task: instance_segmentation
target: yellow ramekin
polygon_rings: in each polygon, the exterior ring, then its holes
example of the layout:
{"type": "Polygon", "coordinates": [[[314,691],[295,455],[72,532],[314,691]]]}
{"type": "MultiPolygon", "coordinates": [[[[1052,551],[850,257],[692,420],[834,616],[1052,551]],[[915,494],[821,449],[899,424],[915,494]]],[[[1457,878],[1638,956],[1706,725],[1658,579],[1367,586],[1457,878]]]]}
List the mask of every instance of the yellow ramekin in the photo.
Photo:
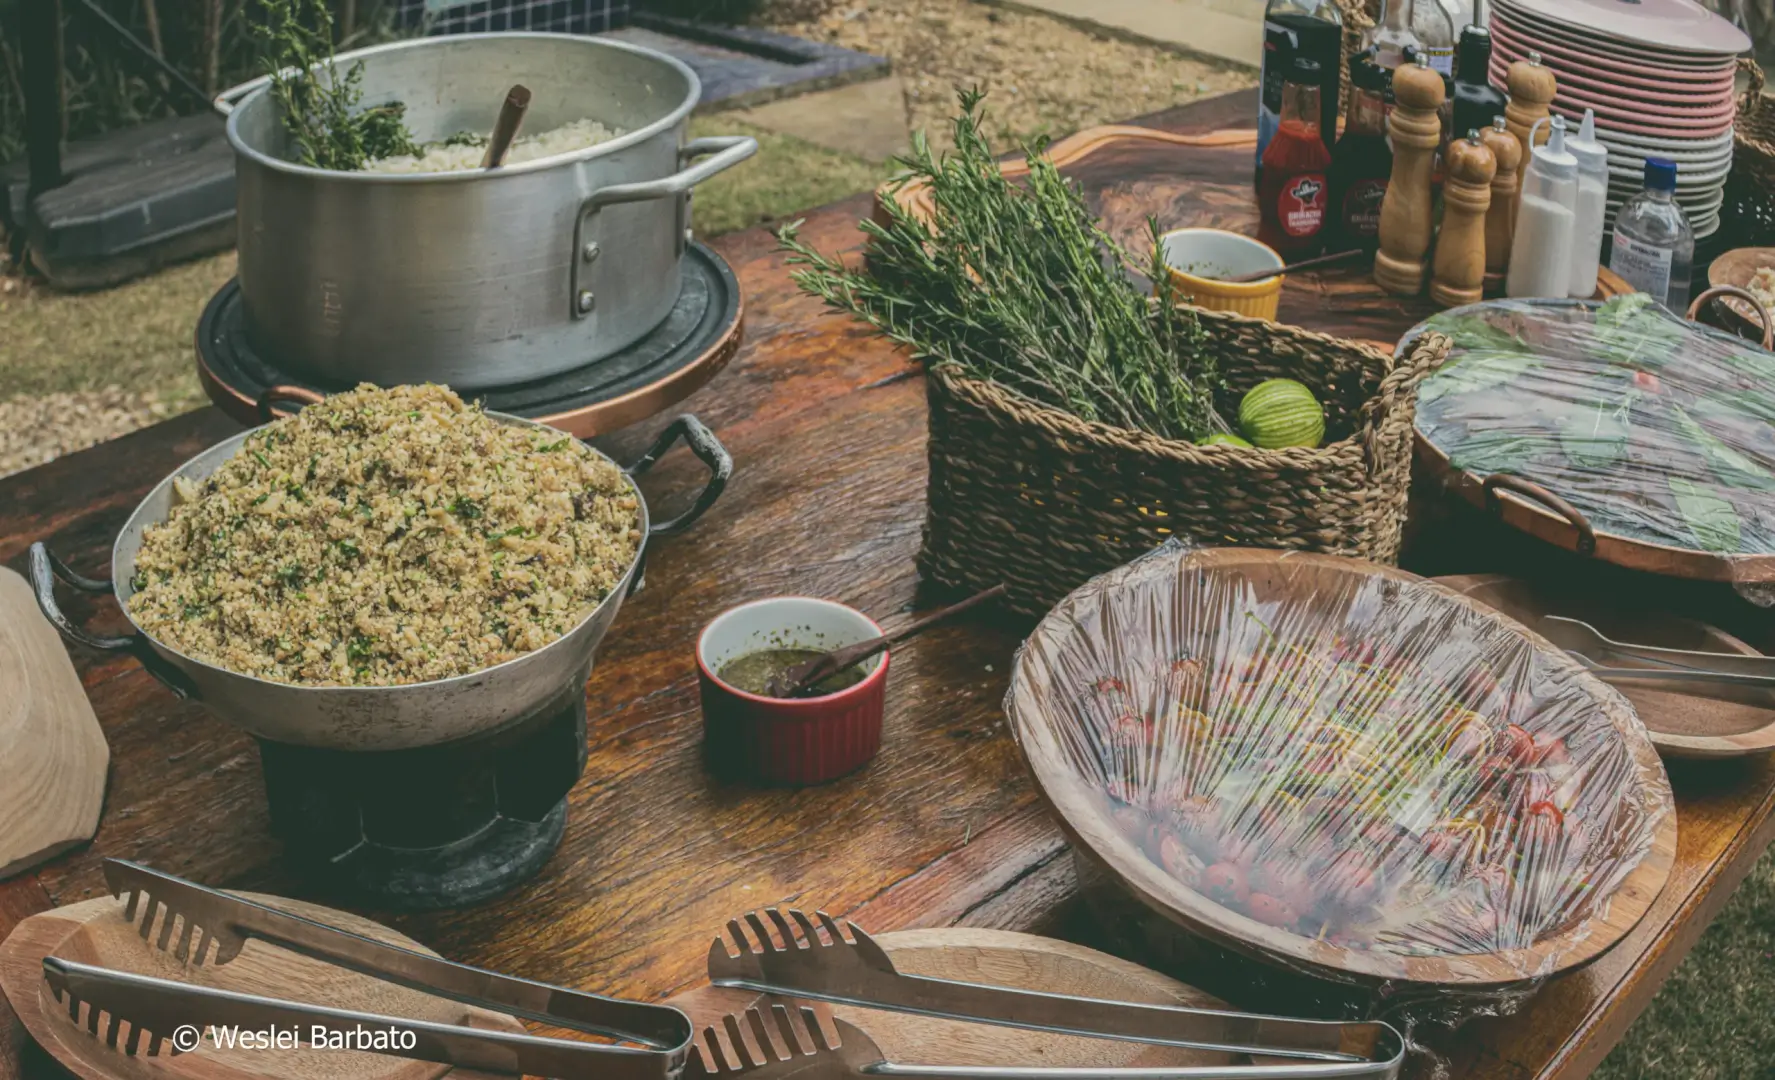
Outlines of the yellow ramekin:
{"type": "Polygon", "coordinates": [[[1268,269],[1279,269],[1286,263],[1271,247],[1249,237],[1217,228],[1184,228],[1165,233],[1161,240],[1172,288],[1176,297],[1206,309],[1229,311],[1274,322],[1285,277],[1281,274],[1247,283],[1226,283],[1210,275],[1236,276],[1268,269]]]}

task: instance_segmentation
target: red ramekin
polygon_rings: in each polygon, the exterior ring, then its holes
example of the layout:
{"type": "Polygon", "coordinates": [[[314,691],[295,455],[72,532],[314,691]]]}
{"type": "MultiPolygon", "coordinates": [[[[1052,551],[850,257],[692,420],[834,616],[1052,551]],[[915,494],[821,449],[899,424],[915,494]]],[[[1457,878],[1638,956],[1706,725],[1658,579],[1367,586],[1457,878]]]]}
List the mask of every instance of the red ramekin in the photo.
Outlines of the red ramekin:
{"type": "Polygon", "coordinates": [[[729,661],[755,651],[770,648],[834,649],[881,635],[880,627],[862,613],[836,602],[806,597],[785,596],[763,599],[731,608],[712,621],[698,638],[697,659],[708,762],[715,771],[731,778],[777,785],[803,786],[826,782],[859,768],[875,755],[880,745],[889,655],[885,652],[863,664],[870,668],[863,681],[836,693],[813,698],[775,699],[745,692],[721,681],[715,673],[729,661]]]}

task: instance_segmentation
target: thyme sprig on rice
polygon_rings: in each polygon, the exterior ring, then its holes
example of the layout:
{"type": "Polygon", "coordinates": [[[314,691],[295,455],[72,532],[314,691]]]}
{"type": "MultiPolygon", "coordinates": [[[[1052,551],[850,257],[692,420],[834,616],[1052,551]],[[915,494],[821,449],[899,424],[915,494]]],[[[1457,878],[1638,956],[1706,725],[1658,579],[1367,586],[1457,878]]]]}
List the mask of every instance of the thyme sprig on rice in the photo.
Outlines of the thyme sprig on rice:
{"type": "Polygon", "coordinates": [[[379,389],[363,385],[250,435],[237,454],[199,485],[181,481],[167,521],[146,531],[128,604],[137,623],[158,640],[200,661],[273,681],[311,685],[396,685],[466,675],[544,646],[569,630],[619,583],[640,544],[638,504],[622,472],[569,437],[499,423],[438,385],[379,389]]]}

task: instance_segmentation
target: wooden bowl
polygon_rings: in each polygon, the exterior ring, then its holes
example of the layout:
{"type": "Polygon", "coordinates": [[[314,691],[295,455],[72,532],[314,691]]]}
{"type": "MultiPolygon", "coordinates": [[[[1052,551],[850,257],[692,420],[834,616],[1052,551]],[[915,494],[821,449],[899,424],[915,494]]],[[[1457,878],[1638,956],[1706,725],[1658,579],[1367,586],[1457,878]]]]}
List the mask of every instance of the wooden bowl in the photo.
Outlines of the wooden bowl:
{"type": "MultiPolygon", "coordinates": [[[[1714,626],[1641,606],[1630,596],[1601,597],[1587,591],[1566,591],[1498,574],[1448,576],[1434,579],[1457,593],[1489,605],[1533,629],[1544,615],[1555,614],[1586,621],[1617,641],[1664,648],[1755,656],[1761,654],[1746,642],[1714,626]]],[[[1711,759],[1743,756],[1775,750],[1775,709],[1766,708],[1768,693],[1757,690],[1742,691],[1743,700],[1697,697],[1633,684],[1617,687],[1634,706],[1655,747],[1667,758],[1711,759]]]]}
{"type": "Polygon", "coordinates": [[[1019,653],[1006,703],[1014,733],[1042,792],[1078,851],[1134,898],[1178,928],[1289,969],[1347,982],[1493,987],[1539,979],[1593,960],[1635,926],[1666,882],[1675,849],[1676,821],[1668,780],[1655,750],[1628,703],[1551,643],[1485,605],[1397,569],[1337,557],[1240,549],[1159,552],[1088,583],[1050,612],[1019,653]],[[1562,832],[1544,841],[1521,823],[1535,811],[1500,812],[1504,790],[1519,808],[1543,779],[1560,785],[1562,832]],[[1469,862],[1429,854],[1419,837],[1448,832],[1457,819],[1486,824],[1469,862]],[[1260,877],[1297,882],[1272,889],[1291,919],[1227,897],[1228,865],[1255,894],[1260,877]],[[1505,732],[1506,721],[1528,730],[1522,769],[1495,788],[1475,781],[1520,733],[1505,732]],[[1461,751],[1443,724],[1478,709],[1491,735],[1461,751]],[[1457,932],[1475,924],[1461,905],[1489,888],[1490,936],[1457,932]],[[1350,703],[1372,701],[1381,683],[1395,704],[1362,720],[1350,703]],[[1338,760],[1303,793],[1300,765],[1326,756],[1338,760]],[[1484,689],[1451,693],[1446,682],[1483,671],[1496,677],[1484,689]],[[1334,727],[1347,735],[1335,753],[1303,753],[1334,727]],[[1353,901],[1338,883],[1357,871],[1367,891],[1353,901]],[[1532,853],[1541,869],[1496,876],[1532,853]],[[1412,758],[1377,751],[1402,742],[1418,747],[1412,758]],[[1368,796],[1355,813],[1346,800],[1366,783],[1368,796]],[[1270,706],[1292,691],[1299,708],[1270,706]],[[1558,738],[1562,765],[1543,755],[1558,738]],[[1342,696],[1312,695],[1334,683],[1342,696]],[[1253,656],[1268,656],[1253,678],[1253,656]]]}
{"type": "MultiPolygon", "coordinates": [[[[1756,271],[1762,267],[1775,267],[1775,247],[1742,247],[1730,250],[1717,257],[1709,266],[1708,279],[1711,287],[1729,286],[1747,290],[1756,271]]],[[[1749,301],[1728,295],[1718,298],[1716,309],[1727,311],[1733,331],[1762,338],[1765,333],[1765,325],[1749,301]]]]}

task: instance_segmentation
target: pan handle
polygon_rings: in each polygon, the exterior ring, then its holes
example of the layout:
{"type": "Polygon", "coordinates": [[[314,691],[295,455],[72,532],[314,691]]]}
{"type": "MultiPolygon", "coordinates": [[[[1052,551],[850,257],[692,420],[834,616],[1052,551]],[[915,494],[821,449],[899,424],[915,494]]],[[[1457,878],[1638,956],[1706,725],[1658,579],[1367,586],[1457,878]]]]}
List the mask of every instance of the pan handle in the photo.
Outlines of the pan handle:
{"type": "Polygon", "coordinates": [[[303,387],[287,384],[277,384],[269,387],[261,393],[256,402],[256,409],[262,423],[268,423],[292,415],[292,411],[280,411],[277,407],[279,403],[293,404],[303,407],[324,401],[325,395],[303,387]]]}
{"type": "Polygon", "coordinates": [[[733,471],[732,457],[711,431],[693,415],[685,414],[676,418],[660,435],[645,454],[624,470],[632,477],[639,477],[651,468],[680,437],[710,472],[710,478],[692,505],[678,516],[651,526],[647,539],[673,535],[684,531],[701,518],[720,496],[733,471]]]}
{"type": "Polygon", "coordinates": [[[75,572],[48,550],[44,542],[35,542],[29,547],[28,566],[31,584],[39,607],[45,617],[65,639],[104,652],[127,652],[135,655],[149,673],[181,699],[197,699],[196,688],[185,675],[154,652],[143,635],[102,636],[93,634],[73,624],[60,609],[54,595],[55,581],[60,581],[79,591],[91,594],[108,594],[113,592],[112,581],[88,578],[75,572]]]}
{"type": "Polygon", "coordinates": [[[1493,473],[1486,478],[1482,486],[1487,507],[1495,514],[1501,514],[1501,503],[1497,493],[1499,489],[1507,490],[1532,500],[1557,513],[1573,526],[1578,535],[1576,553],[1585,556],[1592,556],[1597,548],[1594,528],[1585,516],[1569,502],[1540,485],[1521,477],[1503,473],[1493,473]]]}
{"type": "Polygon", "coordinates": [[[1710,288],[1695,297],[1687,311],[1686,317],[1692,321],[1699,321],[1698,317],[1707,301],[1729,296],[1747,302],[1762,326],[1761,345],[1766,350],[1775,350],[1775,321],[1769,310],[1759,298],[1747,289],[1731,285],[1718,285],[1710,288]]]}
{"type": "Polygon", "coordinates": [[[732,457],[711,431],[693,415],[683,414],[673,420],[643,455],[624,470],[631,478],[643,475],[662,457],[679,438],[683,438],[689,448],[710,470],[710,479],[691,507],[672,519],[652,524],[642,545],[628,590],[630,596],[644,587],[648,542],[656,537],[673,535],[690,527],[709,509],[720,495],[732,473],[732,457]]]}

